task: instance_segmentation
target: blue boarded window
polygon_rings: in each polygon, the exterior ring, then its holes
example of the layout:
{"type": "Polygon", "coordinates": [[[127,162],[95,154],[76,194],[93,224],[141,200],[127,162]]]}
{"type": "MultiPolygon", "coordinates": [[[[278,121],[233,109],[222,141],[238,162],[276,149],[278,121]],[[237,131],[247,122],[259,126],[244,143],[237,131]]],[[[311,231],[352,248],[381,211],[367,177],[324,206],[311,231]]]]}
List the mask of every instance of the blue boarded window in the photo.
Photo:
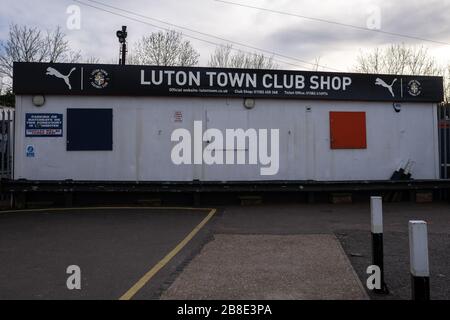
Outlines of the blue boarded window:
{"type": "Polygon", "coordinates": [[[67,109],[67,139],[66,143],[67,151],[108,151],[112,150],[113,139],[112,138],[113,133],[112,122],[112,109],[98,109],[76,108],[67,109]]]}

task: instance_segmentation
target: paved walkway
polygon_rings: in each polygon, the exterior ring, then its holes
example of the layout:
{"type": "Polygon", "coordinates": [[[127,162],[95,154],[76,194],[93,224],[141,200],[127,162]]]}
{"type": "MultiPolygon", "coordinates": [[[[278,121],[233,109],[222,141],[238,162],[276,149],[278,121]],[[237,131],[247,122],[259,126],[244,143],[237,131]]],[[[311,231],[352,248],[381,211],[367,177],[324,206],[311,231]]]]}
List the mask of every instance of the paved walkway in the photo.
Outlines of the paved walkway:
{"type": "Polygon", "coordinates": [[[342,248],[334,235],[326,234],[280,235],[244,235],[216,234],[213,241],[207,244],[183,271],[166,292],[162,295],[161,299],[367,299],[367,295],[342,248]]]}

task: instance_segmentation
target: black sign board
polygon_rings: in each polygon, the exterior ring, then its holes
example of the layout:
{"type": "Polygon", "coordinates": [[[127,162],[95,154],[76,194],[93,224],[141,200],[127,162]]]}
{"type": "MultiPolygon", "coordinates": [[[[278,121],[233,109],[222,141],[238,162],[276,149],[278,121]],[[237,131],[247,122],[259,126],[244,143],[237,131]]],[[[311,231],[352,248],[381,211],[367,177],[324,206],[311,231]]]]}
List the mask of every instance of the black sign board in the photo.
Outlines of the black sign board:
{"type": "Polygon", "coordinates": [[[427,76],[380,75],[374,74],[339,73],[300,71],[216,68],[179,67],[91,64],[29,63],[14,63],[14,78],[13,89],[16,94],[98,95],[151,96],[178,96],[233,97],[315,99],[316,100],[351,100],[409,102],[439,102],[443,100],[443,77],[427,76]]]}
{"type": "Polygon", "coordinates": [[[26,113],[25,118],[25,137],[47,137],[51,136],[56,137],[61,137],[63,134],[63,115],[55,113],[26,113]]]}

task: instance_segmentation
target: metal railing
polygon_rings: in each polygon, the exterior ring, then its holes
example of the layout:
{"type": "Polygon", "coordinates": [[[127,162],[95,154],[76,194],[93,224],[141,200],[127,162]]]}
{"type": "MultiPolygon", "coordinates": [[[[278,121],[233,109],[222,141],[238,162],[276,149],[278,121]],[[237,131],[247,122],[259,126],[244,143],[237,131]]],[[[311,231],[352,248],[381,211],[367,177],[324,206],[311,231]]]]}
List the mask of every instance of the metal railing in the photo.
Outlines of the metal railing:
{"type": "Polygon", "coordinates": [[[13,148],[14,120],[14,108],[2,107],[0,109],[0,178],[12,179],[13,157],[13,148]]]}
{"type": "Polygon", "coordinates": [[[445,179],[450,179],[450,104],[443,104],[438,106],[438,118],[439,138],[440,160],[440,178],[445,179]]]}

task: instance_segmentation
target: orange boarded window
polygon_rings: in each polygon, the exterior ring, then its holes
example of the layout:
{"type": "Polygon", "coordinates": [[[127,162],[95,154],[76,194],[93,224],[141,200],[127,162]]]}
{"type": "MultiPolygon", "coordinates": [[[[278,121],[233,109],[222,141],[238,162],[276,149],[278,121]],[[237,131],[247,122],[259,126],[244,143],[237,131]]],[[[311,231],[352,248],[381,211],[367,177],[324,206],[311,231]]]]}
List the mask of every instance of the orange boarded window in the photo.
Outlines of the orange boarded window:
{"type": "Polygon", "coordinates": [[[330,141],[331,149],[364,149],[367,147],[366,140],[366,125],[365,112],[336,112],[332,111],[330,114],[330,141]]]}

